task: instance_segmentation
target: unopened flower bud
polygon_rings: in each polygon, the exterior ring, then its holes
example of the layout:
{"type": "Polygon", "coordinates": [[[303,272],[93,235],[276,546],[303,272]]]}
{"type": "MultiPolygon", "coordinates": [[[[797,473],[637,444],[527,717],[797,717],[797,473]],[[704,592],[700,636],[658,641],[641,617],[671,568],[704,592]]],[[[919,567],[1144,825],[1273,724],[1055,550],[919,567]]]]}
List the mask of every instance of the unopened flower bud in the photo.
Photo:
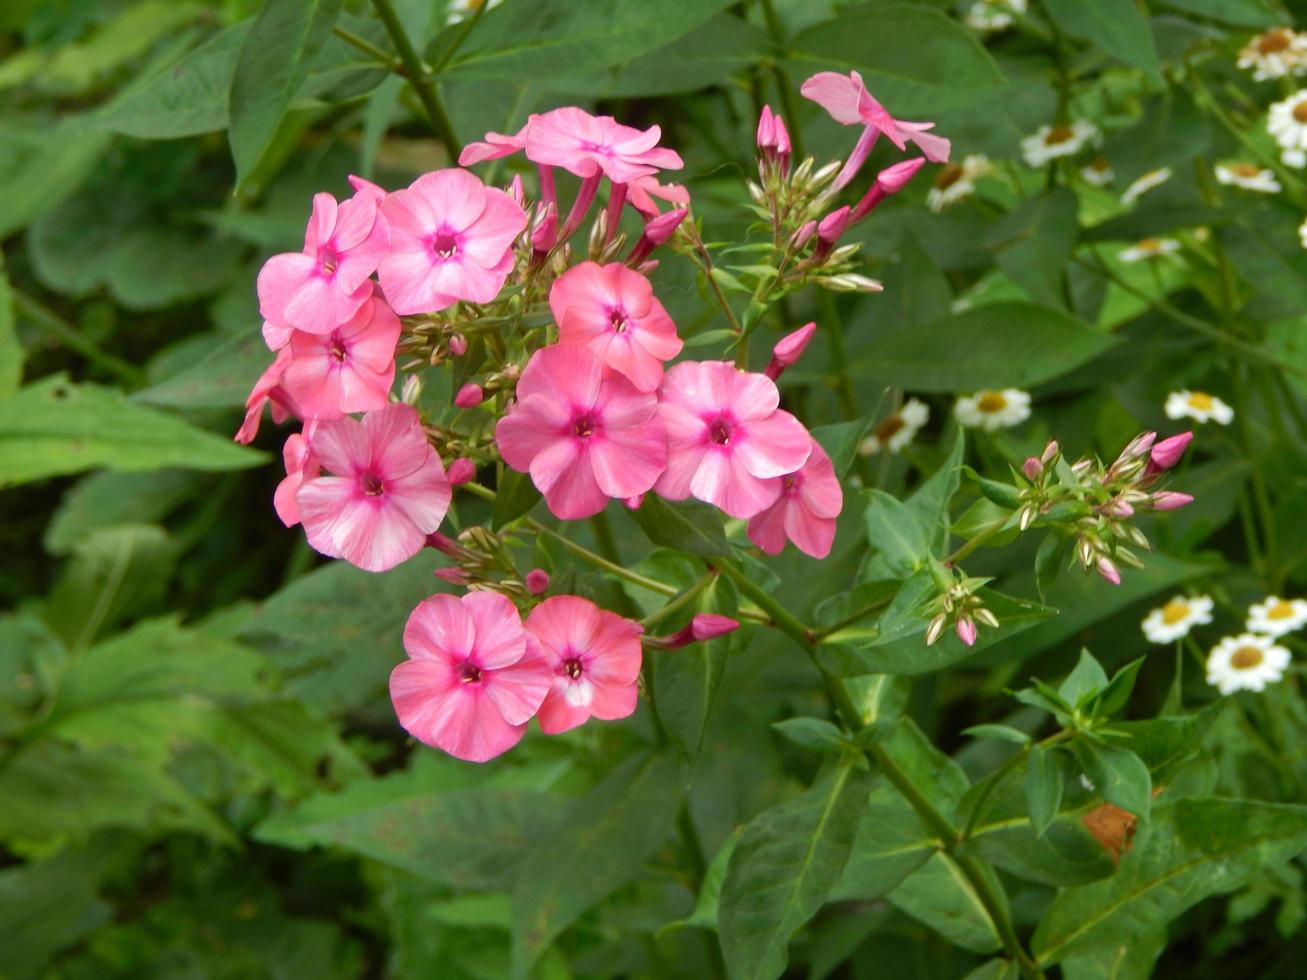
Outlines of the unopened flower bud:
{"type": "Polygon", "coordinates": [[[639,494],[622,500],[623,505],[629,510],[638,510],[642,505],[645,494],[639,494]]]}
{"type": "Polygon", "coordinates": [[[1117,460],[1123,461],[1131,458],[1148,454],[1152,448],[1156,439],[1156,432],[1147,431],[1135,437],[1122,451],[1117,460]]]}
{"type": "Polygon", "coordinates": [[[463,385],[456,394],[453,401],[454,405],[461,408],[471,408],[480,404],[484,399],[485,392],[481,386],[471,381],[463,385]]]}
{"type": "Polygon", "coordinates": [[[802,247],[813,235],[817,230],[818,224],[816,220],[810,220],[801,226],[793,235],[791,239],[791,243],[796,249],[802,247]]]}
{"type": "Polygon", "coordinates": [[[776,150],[783,173],[787,166],[792,147],[790,137],[784,120],[779,114],[774,117],[776,150]]]}
{"type": "Polygon", "coordinates": [[[775,122],[775,116],[770,106],[764,105],[760,114],[756,135],[757,146],[765,158],[770,158],[775,152],[777,145],[775,122]]]}
{"type": "Polygon", "coordinates": [[[1047,444],[1043,452],[1040,457],[1040,462],[1044,465],[1050,464],[1056,457],[1059,451],[1059,443],[1055,440],[1050,440],[1047,444]]]}
{"type": "Polygon", "coordinates": [[[854,292],[877,293],[883,291],[883,284],[860,274],[846,273],[841,275],[819,278],[817,282],[834,291],[841,292],[854,292]]]}
{"type": "Polygon", "coordinates": [[[969,617],[964,616],[958,619],[955,625],[956,634],[961,642],[970,647],[975,644],[977,637],[977,628],[973,620],[969,617]]]}
{"type": "Polygon", "coordinates": [[[870,188],[854,209],[850,218],[850,224],[857,223],[888,197],[900,192],[925,163],[925,158],[914,158],[893,165],[880,172],[870,188]]]}
{"type": "Polygon", "coordinates": [[[1111,516],[1122,519],[1128,518],[1134,515],[1135,511],[1132,505],[1124,500],[1117,498],[1108,503],[1105,508],[1111,516]]]}
{"type": "Polygon", "coordinates": [[[1153,445],[1150,452],[1147,470],[1149,475],[1164,471],[1178,463],[1193,438],[1193,432],[1189,431],[1175,436],[1169,437],[1153,445]]]}
{"type": "Polygon", "coordinates": [[[825,216],[818,224],[817,231],[819,242],[817,249],[818,254],[828,254],[830,250],[844,232],[849,223],[850,210],[849,206],[842,206],[825,216]]]}
{"type": "Polygon", "coordinates": [[[1035,481],[1042,475],[1043,469],[1043,464],[1039,458],[1031,456],[1026,458],[1021,469],[1028,480],[1035,481]]]}
{"type": "Polygon", "coordinates": [[[550,251],[557,242],[558,234],[558,220],[557,211],[553,204],[545,204],[538,208],[531,235],[531,239],[533,251],[537,256],[542,256],[550,251]]]}
{"type": "Polygon", "coordinates": [[[1159,511],[1167,511],[1186,506],[1194,500],[1193,496],[1185,493],[1173,491],[1163,491],[1153,495],[1151,499],[1153,509],[1159,511]]]}
{"type": "Polygon", "coordinates": [[[947,624],[947,617],[945,613],[940,613],[932,619],[926,631],[925,640],[927,646],[932,646],[938,641],[944,630],[947,624]]]}
{"type": "Polygon", "coordinates": [[[654,249],[669,240],[689,213],[686,208],[679,208],[658,216],[646,223],[640,238],[625,262],[632,267],[641,264],[654,249]]]}
{"type": "Polygon", "coordinates": [[[1099,575],[1105,580],[1114,585],[1119,585],[1121,581],[1119,571],[1114,563],[1108,557],[1104,556],[1099,558],[1096,564],[1096,569],[1099,575]]]}
{"type": "Polygon", "coordinates": [[[532,595],[541,595],[548,589],[550,582],[550,578],[547,572],[539,568],[535,568],[528,572],[525,578],[525,586],[532,595]]]}
{"type": "Polygon", "coordinates": [[[666,649],[677,649],[693,643],[707,641],[734,631],[739,627],[738,621],[726,616],[706,613],[694,615],[690,623],[676,633],[660,639],[657,645],[666,649]]]}
{"type": "Polygon", "coordinates": [[[524,207],[526,200],[525,192],[523,182],[520,175],[514,175],[507,189],[509,195],[519,207],[524,207]]]}
{"type": "Polygon", "coordinates": [[[442,567],[434,570],[433,574],[438,578],[450,585],[465,587],[470,584],[471,580],[467,574],[461,568],[455,567],[442,567]]]}
{"type": "Polygon", "coordinates": [[[469,482],[475,478],[476,472],[475,464],[469,459],[460,457],[451,462],[447,472],[448,480],[451,486],[459,486],[469,482]]]}
{"type": "Polygon", "coordinates": [[[816,330],[815,321],[809,323],[784,337],[774,346],[770,363],[765,370],[765,374],[774,381],[782,374],[784,370],[796,362],[802,354],[816,330]]]}
{"type": "Polygon", "coordinates": [[[468,351],[468,343],[464,335],[460,334],[454,334],[449,337],[447,344],[451,355],[456,357],[463,356],[468,351]]]}
{"type": "Polygon", "coordinates": [[[460,559],[469,553],[454,540],[439,532],[432,532],[425,537],[427,545],[451,557],[460,559]]]}
{"type": "Polygon", "coordinates": [[[999,628],[1000,623],[996,616],[989,609],[981,607],[974,610],[973,615],[979,622],[992,628],[999,628]]]}
{"type": "Polygon", "coordinates": [[[408,405],[416,405],[420,398],[422,387],[421,377],[416,374],[410,374],[405,377],[402,387],[400,399],[403,404],[408,405]]]}

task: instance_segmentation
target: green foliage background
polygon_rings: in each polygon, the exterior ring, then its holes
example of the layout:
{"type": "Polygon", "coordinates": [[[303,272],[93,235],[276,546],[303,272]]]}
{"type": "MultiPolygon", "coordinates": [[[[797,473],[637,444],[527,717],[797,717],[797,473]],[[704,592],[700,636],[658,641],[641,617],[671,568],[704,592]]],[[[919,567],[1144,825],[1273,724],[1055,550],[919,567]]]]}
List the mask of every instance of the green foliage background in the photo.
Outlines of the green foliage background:
{"type": "MultiPolygon", "coordinates": [[[[828,722],[821,677],[783,633],[753,629],[659,658],[636,718],[524,744],[484,769],[455,762],[402,738],[384,690],[409,610],[440,585],[426,554],[381,577],[318,559],[271,511],[279,438],[267,430],[254,449],[230,442],[248,387],[266,364],[252,283],[267,254],[298,248],[312,192],[346,193],[349,172],[395,187],[449,162],[371,5],[329,0],[8,0],[0,19],[0,549],[0,977],[464,977],[737,976],[1016,977],[974,881],[993,881],[1034,958],[1070,978],[1290,976],[1306,954],[1301,855],[1307,842],[1307,719],[1298,678],[1227,706],[1163,648],[1142,665],[1125,717],[1148,811],[1119,867],[1082,820],[1101,803],[1053,753],[1004,768],[1013,746],[960,734],[983,722],[1034,733],[1048,715],[1005,694],[1033,675],[1060,681],[1087,645],[1110,672],[1147,653],[1138,619],[1186,582],[1215,594],[1228,633],[1249,601],[1306,587],[1307,256],[1295,230],[1307,212],[1301,177],[1274,199],[1216,189],[1211,164],[1231,156],[1276,160],[1258,116],[1278,88],[1253,85],[1232,61],[1250,34],[1307,12],[1266,0],[1042,0],[1019,29],[982,45],[949,2],[506,0],[464,37],[439,0],[396,0],[397,18],[436,73],[450,128],[463,140],[516,129],[531,112],[574,101],[662,131],[685,158],[696,213],[713,243],[741,237],[758,104],[779,106],[819,160],[846,154],[852,137],[796,94],[810,72],[857,69],[897,117],[935,119],[958,153],[988,153],[1003,171],[965,205],[929,213],[924,178],[858,229],[883,295],[799,297],[784,316],[842,331],[848,354],[816,344],[785,380],[786,401],[846,451],[903,390],[932,400],[936,421],[903,458],[859,462],[833,556],[820,566],[791,553],[746,571],[802,621],[839,629],[816,655],[856,691],[879,740],[946,819],[971,828],[966,847],[950,848],[828,722]],[[1070,453],[1113,453],[1141,428],[1175,429],[1161,413],[1167,391],[1188,386],[1223,394],[1238,413],[1229,431],[1206,427],[1176,484],[1199,500],[1148,529],[1160,550],[1116,589],[1071,572],[1044,593],[1029,540],[978,553],[974,573],[994,576],[1002,629],[970,652],[951,637],[925,650],[918,621],[848,617],[947,544],[949,523],[975,527],[988,506],[956,477],[959,461],[996,475],[1054,435],[1070,453]],[[1103,125],[1115,191],[1021,167],[1018,141],[1066,109],[1103,125]],[[948,414],[953,394],[1012,384],[1034,391],[1036,414],[1023,428],[963,445],[948,414]],[[1127,243],[1176,233],[1197,259],[1153,267],[1119,261],[1127,243]],[[1164,165],[1175,175],[1133,209],[1119,204],[1120,187],[1164,165]]],[[[667,546],[712,556],[729,547],[718,522],[650,500],[637,517],[612,513],[623,562],[679,590],[695,583],[702,567],[667,546]]],[[[720,321],[686,262],[667,257],[656,286],[692,350],[719,341],[720,321]]],[[[664,597],[610,580],[542,542],[539,559],[565,586],[645,615],[664,597]]],[[[742,598],[723,577],[699,601],[729,614],[742,598]]],[[[449,377],[431,371],[428,401],[447,404],[449,377]]],[[[491,518],[469,505],[464,525],[491,518]]]]}

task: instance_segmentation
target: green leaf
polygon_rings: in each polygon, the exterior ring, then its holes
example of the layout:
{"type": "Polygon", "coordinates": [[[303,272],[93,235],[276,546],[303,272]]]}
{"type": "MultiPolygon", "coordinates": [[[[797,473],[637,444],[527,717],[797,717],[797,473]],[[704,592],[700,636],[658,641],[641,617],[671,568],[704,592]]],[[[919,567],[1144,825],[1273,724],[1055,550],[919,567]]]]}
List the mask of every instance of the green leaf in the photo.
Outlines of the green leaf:
{"type": "Polygon", "coordinates": [[[90,130],[85,116],[70,116],[56,122],[43,118],[0,120],[0,186],[6,187],[6,207],[0,213],[0,239],[4,238],[60,204],[77,190],[96,167],[111,142],[110,134],[90,130]]]}
{"type": "Polygon", "coordinates": [[[707,504],[695,501],[667,501],[653,494],[647,494],[638,509],[629,513],[654,544],[702,556],[720,556],[729,554],[730,550],[722,529],[720,511],[707,504]]]}
{"type": "Polygon", "coordinates": [[[961,733],[979,739],[992,739],[1020,745],[1027,745],[1031,743],[1031,737],[1026,733],[1006,725],[998,724],[981,724],[964,729],[961,733]]]}
{"type": "Polygon", "coordinates": [[[837,478],[844,479],[856,458],[859,444],[870,425],[870,419],[860,419],[848,422],[836,423],[814,427],[811,431],[812,435],[831,459],[837,478]]]}
{"type": "Polygon", "coordinates": [[[540,500],[541,496],[529,474],[519,472],[505,466],[500,480],[492,510],[491,525],[492,529],[497,531],[513,521],[529,513],[540,500]]]}
{"type": "Polygon", "coordinates": [[[1072,744],[1073,750],[1097,792],[1107,801],[1142,818],[1148,818],[1151,806],[1152,783],[1148,768],[1140,757],[1128,748],[1108,743],[1095,742],[1085,738],[1077,738],[1072,744]]]}
{"type": "Polygon", "coordinates": [[[860,71],[868,89],[897,117],[917,118],[968,103],[975,95],[1002,85],[1004,76],[981,44],[956,21],[942,13],[918,4],[889,3],[852,9],[801,31],[792,39],[788,56],[794,75],[801,78],[819,71],[860,71]],[[879,36],[888,24],[894,24],[894,44],[866,44],[866,38],[879,36]]]}
{"type": "Polygon", "coordinates": [[[20,980],[33,980],[45,974],[47,965],[57,952],[70,946],[111,920],[114,908],[96,894],[98,876],[103,870],[86,849],[75,849],[37,863],[12,867],[0,872],[0,934],[5,937],[5,976],[20,980]]]}
{"type": "Polygon", "coordinates": [[[866,493],[867,504],[864,517],[868,540],[874,552],[872,558],[874,565],[874,577],[894,577],[912,574],[931,552],[931,533],[918,515],[904,503],[887,493],[874,489],[866,493]]]}
{"type": "Polygon", "coordinates": [[[1031,303],[1003,301],[964,310],[925,326],[907,326],[879,323],[869,346],[870,358],[852,366],[858,377],[890,383],[921,392],[962,392],[1010,387],[1024,388],[1058,377],[1093,359],[1117,342],[1113,337],[1097,332],[1082,321],[1059,311],[1031,303]]]}
{"type": "Polygon", "coordinates": [[[968,973],[962,980],[1020,980],[1020,968],[1015,962],[1001,957],[997,957],[990,960],[968,973]]]}
{"type": "Polygon", "coordinates": [[[720,896],[718,929],[730,976],[744,980],[779,978],[786,968],[790,937],[816,913],[839,878],[852,847],[862,809],[866,802],[870,777],[853,756],[848,756],[825,770],[814,785],[798,797],[763,812],[746,827],[732,855],[720,896]]]}
{"type": "Polygon", "coordinates": [[[1060,309],[1065,308],[1064,276],[1079,234],[1076,194],[1064,187],[1056,187],[1044,194],[1026,199],[990,227],[986,237],[986,247],[997,252],[996,260],[999,267],[1037,302],[1060,309]]]}
{"type": "MultiPolygon", "coordinates": [[[[656,664],[645,663],[652,670],[656,710],[666,729],[690,760],[699,754],[718,695],[730,652],[747,644],[746,634],[737,631],[709,641],[692,644],[658,659],[656,664]]],[[[738,595],[734,583],[719,577],[699,595],[696,605],[698,611],[734,616],[738,608],[738,595]]],[[[699,563],[690,561],[693,570],[688,581],[678,581],[682,588],[690,588],[703,568],[699,563]]],[[[672,623],[665,623],[659,629],[671,629],[672,623]]],[[[660,597],[659,607],[666,597],[660,597]]]]}
{"type": "Polygon", "coordinates": [[[1124,708],[1134,687],[1138,672],[1145,660],[1141,657],[1123,667],[1115,673],[1101,695],[1101,699],[1095,707],[1095,713],[1101,717],[1106,717],[1116,713],[1124,708]]]}
{"type": "Polygon", "coordinates": [[[179,371],[160,380],[147,389],[134,393],[132,400],[161,407],[184,408],[222,408],[242,406],[255,382],[273,360],[258,331],[252,330],[245,334],[224,338],[206,353],[191,362],[179,371]]]}
{"type": "Polygon", "coordinates": [[[1040,838],[1058,814],[1063,794],[1063,776],[1057,753],[1034,744],[1030,750],[1026,768],[1025,787],[1031,826],[1036,839],[1040,838]]]}
{"type": "Polygon", "coordinates": [[[1098,47],[1111,56],[1155,76],[1160,71],[1160,62],[1148,21],[1134,0],[1096,0],[1092,3],[1084,3],[1079,0],[1043,0],[1044,7],[1051,20],[1065,33],[1098,47]]]}
{"type": "Polygon", "coordinates": [[[530,851],[520,867],[513,896],[512,960],[514,977],[526,977],[540,954],[582,913],[640,873],[645,861],[660,847],[672,828],[681,803],[686,773],[684,766],[669,753],[631,758],[586,795],[578,799],[562,818],[563,839],[548,834],[530,851]]]}
{"type": "MultiPolygon", "coordinates": [[[[706,0],[689,4],[676,0],[649,0],[635,5],[621,0],[591,0],[583,5],[564,0],[518,0],[486,13],[443,73],[453,79],[490,80],[546,79],[592,72],[628,62],[691,33],[729,5],[729,0],[706,0]]],[[[433,45],[430,57],[439,60],[457,32],[444,32],[433,45]]]]}
{"type": "Polygon", "coordinates": [[[996,928],[969,879],[962,872],[953,858],[945,853],[934,853],[922,867],[907,878],[886,897],[893,905],[941,935],[954,944],[975,953],[984,954],[996,951],[1001,945],[996,928]]]}
{"type": "Polygon", "coordinates": [[[1082,649],[1075,667],[1058,688],[1058,694],[1072,708],[1080,707],[1104,689],[1108,684],[1108,677],[1098,662],[1088,650],[1082,649]]]}
{"type": "Polygon", "coordinates": [[[1276,14],[1260,0],[1161,0],[1161,6],[1241,27],[1256,28],[1274,27],[1279,21],[1276,14]]]}
{"type": "Polygon", "coordinates": [[[1049,591],[1059,576],[1066,568],[1071,558],[1071,553],[1074,547],[1074,538],[1056,531],[1050,531],[1041,542],[1035,558],[1035,578],[1037,593],[1042,601],[1047,601],[1049,591]]]}
{"type": "Polygon", "coordinates": [[[190,472],[179,470],[157,470],[137,473],[97,472],[82,479],[65,493],[44,532],[43,545],[50,554],[67,555],[91,533],[116,525],[159,524],[201,489],[203,478],[190,472]]]}
{"type": "Polygon", "coordinates": [[[713,931],[717,929],[720,894],[731,857],[745,828],[740,825],[732,831],[711,861],[705,874],[692,914],[686,919],[670,923],[660,928],[659,935],[672,928],[690,926],[713,931]]]}
{"type": "Polygon", "coordinates": [[[0,401],[17,391],[21,383],[24,353],[15,330],[13,298],[2,255],[0,255],[0,401]]]}
{"type": "Polygon", "coordinates": [[[938,841],[923,826],[915,813],[894,790],[886,786],[877,786],[862,812],[849,857],[829,897],[833,901],[869,901],[884,896],[925,863],[939,847],[938,841]]]}
{"type": "Polygon", "coordinates": [[[238,58],[254,20],[245,20],[220,32],[151,78],[126,90],[92,118],[98,128],[143,139],[171,139],[218,131],[227,127],[229,94],[238,58]]]}
{"type": "Polygon", "coordinates": [[[1154,965],[1169,943],[1166,929],[1155,929],[1129,939],[1098,945],[1067,957],[1060,963],[1064,980],[1147,980],[1154,975],[1154,965]]]}
{"type": "Polygon", "coordinates": [[[293,97],[308,76],[310,65],[328,39],[342,4],[342,0],[265,0],[240,48],[229,96],[230,116],[229,141],[240,185],[250,176],[277,131],[293,97]]]}
{"type": "Polygon", "coordinates": [[[950,504],[960,485],[965,447],[965,436],[962,428],[958,427],[945,457],[933,474],[912,492],[905,502],[908,508],[918,519],[921,525],[927,530],[931,553],[941,556],[948,545],[950,504]]]}
{"type": "Polygon", "coordinates": [[[1053,964],[1075,953],[1119,943],[1150,934],[1208,896],[1231,891],[1246,881],[1255,871],[1289,860],[1307,847],[1307,807],[1224,799],[1183,799],[1156,807],[1150,822],[1142,826],[1116,875],[1096,883],[1064,889],[1054,900],[1034,934],[1033,951],[1041,965],[1053,964]]]}
{"type": "Polygon", "coordinates": [[[807,717],[795,717],[772,723],[772,727],[789,741],[803,748],[822,753],[841,753],[851,750],[853,746],[838,727],[827,720],[807,717]]]}
{"type": "Polygon", "coordinates": [[[210,471],[248,468],[266,460],[264,454],[243,447],[163,413],[131,403],[119,391],[90,385],[75,386],[62,377],[50,377],[29,385],[0,403],[0,486],[22,483],[102,466],[123,471],[146,470],[169,466],[210,471]]]}

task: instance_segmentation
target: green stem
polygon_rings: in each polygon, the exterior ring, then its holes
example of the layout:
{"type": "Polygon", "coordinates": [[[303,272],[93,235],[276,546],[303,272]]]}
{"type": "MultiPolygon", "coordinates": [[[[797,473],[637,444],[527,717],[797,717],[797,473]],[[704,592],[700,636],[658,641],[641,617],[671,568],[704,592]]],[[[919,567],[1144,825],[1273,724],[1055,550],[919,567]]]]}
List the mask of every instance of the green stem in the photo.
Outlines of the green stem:
{"type": "Polygon", "coordinates": [[[653,592],[670,597],[676,596],[679,590],[668,584],[649,578],[611,561],[573,541],[533,519],[528,518],[525,524],[538,534],[547,535],[575,556],[608,573],[653,592]]]}
{"type": "Polygon", "coordinates": [[[397,74],[405,74],[404,65],[397,57],[357,34],[338,25],[332,27],[333,34],[346,43],[369,55],[378,61],[389,70],[397,74]]]}
{"type": "Polygon", "coordinates": [[[621,564],[621,559],[611,527],[604,512],[600,511],[591,518],[590,523],[594,534],[598,552],[606,559],[616,564],[621,564]]]}
{"type": "Polygon", "coordinates": [[[1248,415],[1249,407],[1246,395],[1246,368],[1242,365],[1236,365],[1232,377],[1236,420],[1243,449],[1251,467],[1251,481],[1254,500],[1261,525],[1265,564],[1265,583],[1269,591],[1278,594],[1282,585],[1278,560],[1279,542],[1273,506],[1266,477],[1255,445],[1248,415]]]}
{"type": "Polygon", "coordinates": [[[465,20],[459,34],[437,63],[432,68],[430,74],[437,75],[445,69],[466,40],[488,7],[489,3],[481,3],[476,8],[471,17],[465,20]]]}
{"type": "Polygon", "coordinates": [[[149,382],[145,372],[136,366],[104,350],[57,314],[33,298],[14,288],[12,295],[16,310],[33,323],[58,340],[67,348],[81,355],[92,363],[115,375],[120,381],[133,388],[144,386],[149,382]]]}
{"type": "Polygon", "coordinates": [[[943,563],[948,566],[953,566],[967,557],[1006,525],[1008,518],[1004,517],[1003,519],[990,522],[945,559],[943,563]]]}
{"type": "Polygon", "coordinates": [[[715,581],[718,576],[716,571],[708,571],[698,581],[678,595],[660,609],[644,618],[641,623],[647,631],[650,627],[666,619],[676,612],[697,599],[699,595],[715,581]]]}
{"type": "Polygon", "coordinates": [[[373,7],[395,46],[404,69],[404,73],[422,105],[435,132],[445,146],[451,158],[457,159],[461,151],[461,145],[456,136],[453,125],[441,101],[433,81],[427,74],[420,58],[397,15],[391,0],[372,0],[373,7]]]}

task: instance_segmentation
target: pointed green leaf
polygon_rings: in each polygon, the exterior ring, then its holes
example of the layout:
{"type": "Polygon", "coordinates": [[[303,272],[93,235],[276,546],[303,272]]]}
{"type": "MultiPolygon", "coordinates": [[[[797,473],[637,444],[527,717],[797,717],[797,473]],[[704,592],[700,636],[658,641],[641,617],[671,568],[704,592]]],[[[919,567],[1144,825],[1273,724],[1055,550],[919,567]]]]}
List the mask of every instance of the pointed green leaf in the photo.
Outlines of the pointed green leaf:
{"type": "Polygon", "coordinates": [[[1031,747],[1027,764],[1025,785],[1027,802],[1032,829],[1037,840],[1057,816],[1063,794],[1063,775],[1056,753],[1036,745],[1031,747]]]}

